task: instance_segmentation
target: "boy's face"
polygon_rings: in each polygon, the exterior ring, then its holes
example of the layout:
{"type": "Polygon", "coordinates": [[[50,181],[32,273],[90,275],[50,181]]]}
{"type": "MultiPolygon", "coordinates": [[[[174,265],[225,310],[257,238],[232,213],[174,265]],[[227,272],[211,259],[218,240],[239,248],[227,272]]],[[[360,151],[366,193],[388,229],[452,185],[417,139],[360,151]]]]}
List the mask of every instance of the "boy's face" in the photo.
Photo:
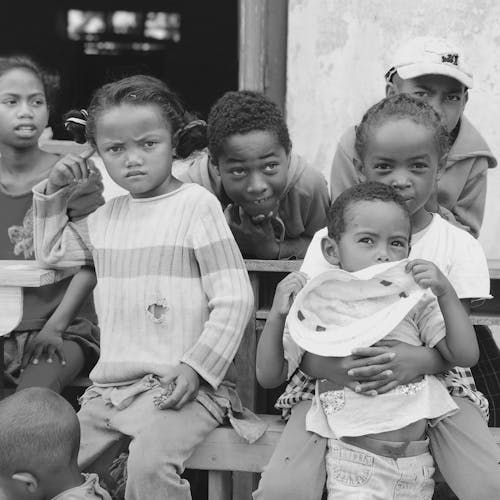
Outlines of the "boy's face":
{"type": "Polygon", "coordinates": [[[377,181],[392,186],[406,201],[412,218],[412,222],[415,232],[425,227],[430,215],[424,207],[435,188],[438,169],[441,161],[436,141],[431,130],[406,118],[392,120],[374,126],[368,137],[363,158],[357,166],[363,177],[368,181],[377,181]]]}
{"type": "Polygon", "coordinates": [[[354,202],[345,209],[344,219],[345,229],[337,243],[331,238],[322,239],[322,248],[324,256],[330,263],[339,265],[343,269],[350,272],[354,272],[376,264],[401,260],[408,256],[410,245],[410,223],[402,208],[392,202],[375,200],[354,202]]]}
{"type": "Polygon", "coordinates": [[[395,92],[400,93],[408,93],[416,97],[424,100],[441,114],[446,124],[448,132],[452,132],[457,125],[461,117],[468,99],[468,94],[467,90],[462,83],[448,76],[431,74],[404,80],[397,75],[394,76],[393,84],[388,89],[388,96],[395,92]]]}
{"type": "Polygon", "coordinates": [[[157,107],[153,105],[138,105],[122,104],[104,111],[98,118],[96,124],[96,145],[99,153],[111,178],[119,185],[131,193],[134,198],[142,198],[158,196],[167,193],[166,188],[171,180],[172,154],[172,135],[157,107]]]}
{"type": "Polygon", "coordinates": [[[225,141],[223,152],[219,155],[217,169],[218,173],[227,196],[232,200],[234,204],[239,205],[249,216],[267,215],[276,209],[287,182],[289,156],[274,133],[267,131],[257,130],[242,134],[236,134],[228,137],[225,141]]]}

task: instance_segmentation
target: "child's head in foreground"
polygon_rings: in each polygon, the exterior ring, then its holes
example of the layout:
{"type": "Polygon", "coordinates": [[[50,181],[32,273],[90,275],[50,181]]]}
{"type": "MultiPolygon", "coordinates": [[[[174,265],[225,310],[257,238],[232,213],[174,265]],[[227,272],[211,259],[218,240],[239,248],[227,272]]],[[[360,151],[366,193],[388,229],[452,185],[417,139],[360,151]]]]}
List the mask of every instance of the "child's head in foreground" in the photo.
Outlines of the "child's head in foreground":
{"type": "Polygon", "coordinates": [[[173,179],[171,173],[173,154],[184,155],[199,147],[196,142],[201,136],[198,127],[204,127],[201,121],[193,121],[193,116],[186,111],[178,96],[174,93],[159,79],[144,75],[135,75],[105,85],[96,91],[89,106],[86,122],[86,136],[90,144],[96,148],[111,178],[119,185],[131,193],[133,197],[140,198],[158,196],[168,192],[173,179]]]}
{"type": "Polygon", "coordinates": [[[37,146],[39,137],[48,124],[49,116],[49,110],[58,87],[58,78],[49,74],[33,60],[25,55],[14,56],[0,57],[0,142],[16,149],[23,149],[37,146]]]}
{"type": "Polygon", "coordinates": [[[275,209],[286,187],[291,146],[291,142],[286,124],[281,112],[275,103],[260,93],[249,91],[234,91],[225,93],[211,108],[208,119],[208,147],[212,163],[217,167],[225,193],[233,203],[241,207],[247,214],[254,216],[262,214],[266,215],[275,209]]]}
{"type": "Polygon", "coordinates": [[[55,496],[60,493],[57,486],[62,477],[68,479],[68,470],[77,471],[77,458],[80,442],[80,428],[76,414],[71,405],[60,395],[48,389],[40,388],[29,388],[18,392],[0,401],[0,500],[15,500],[30,499],[43,500],[55,496]]]}
{"type": "Polygon", "coordinates": [[[323,255],[328,262],[350,272],[354,272],[373,265],[401,260],[407,258],[410,250],[411,228],[410,214],[404,199],[392,187],[376,182],[367,182],[358,184],[344,191],[335,201],[330,208],[328,215],[328,237],[323,238],[321,244],[323,255]]]}
{"type": "Polygon", "coordinates": [[[468,90],[473,85],[472,74],[465,64],[462,51],[445,39],[429,37],[418,37],[407,41],[400,46],[392,58],[390,70],[385,75],[387,84],[386,91],[388,96],[398,93],[408,93],[427,102],[442,115],[449,134],[456,130],[468,99],[468,90]]]}
{"type": "Polygon", "coordinates": [[[369,109],[356,129],[355,147],[359,160],[355,160],[356,167],[363,178],[368,181],[375,181],[390,185],[405,199],[412,218],[412,224],[415,232],[425,228],[432,218],[425,208],[426,203],[434,192],[440,170],[444,167],[449,146],[449,134],[439,114],[428,104],[407,94],[398,94],[382,100],[369,109]]]}

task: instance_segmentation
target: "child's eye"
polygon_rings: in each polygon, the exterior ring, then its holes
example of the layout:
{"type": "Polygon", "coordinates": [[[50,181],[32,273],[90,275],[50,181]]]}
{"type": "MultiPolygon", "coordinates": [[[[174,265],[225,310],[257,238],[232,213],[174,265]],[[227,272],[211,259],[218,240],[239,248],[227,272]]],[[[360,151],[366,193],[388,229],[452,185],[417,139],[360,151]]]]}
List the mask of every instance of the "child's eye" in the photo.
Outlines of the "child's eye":
{"type": "Polygon", "coordinates": [[[373,166],[374,169],[382,171],[388,171],[392,168],[391,167],[389,164],[385,163],[378,163],[373,166]]]}
{"type": "Polygon", "coordinates": [[[8,105],[8,106],[12,106],[16,104],[18,102],[14,99],[12,98],[8,98],[4,100],[3,99],[2,103],[8,105]]]}
{"type": "Polygon", "coordinates": [[[392,242],[392,245],[398,247],[405,247],[404,242],[400,241],[396,241],[398,240],[392,242]]]}
{"type": "Polygon", "coordinates": [[[32,101],[32,105],[37,106],[35,107],[40,107],[45,105],[45,100],[41,98],[37,98],[32,101]]]}
{"type": "Polygon", "coordinates": [[[124,148],[120,145],[114,145],[107,148],[106,151],[113,153],[117,153],[122,151],[123,149],[124,148]]]}
{"type": "Polygon", "coordinates": [[[146,149],[150,149],[154,148],[157,143],[156,141],[145,141],[144,144],[144,148],[146,149]]]}
{"type": "Polygon", "coordinates": [[[232,169],[230,172],[233,176],[240,177],[244,176],[246,173],[244,169],[240,168],[234,168],[236,169],[232,169]]]}
{"type": "Polygon", "coordinates": [[[447,95],[447,100],[452,102],[456,102],[460,101],[460,96],[458,95],[449,95],[448,97],[447,95]]]}
{"type": "Polygon", "coordinates": [[[372,244],[374,243],[374,240],[372,238],[368,237],[364,237],[359,240],[361,243],[372,244]]]}
{"type": "Polygon", "coordinates": [[[411,166],[416,170],[424,170],[428,168],[428,165],[424,163],[418,162],[416,163],[415,163],[411,166]]]}
{"type": "Polygon", "coordinates": [[[265,163],[263,170],[268,173],[271,172],[273,172],[277,170],[279,166],[279,163],[267,163],[266,165],[265,163]]]}
{"type": "Polygon", "coordinates": [[[413,92],[413,95],[419,98],[424,98],[428,96],[428,91],[418,90],[413,92]]]}

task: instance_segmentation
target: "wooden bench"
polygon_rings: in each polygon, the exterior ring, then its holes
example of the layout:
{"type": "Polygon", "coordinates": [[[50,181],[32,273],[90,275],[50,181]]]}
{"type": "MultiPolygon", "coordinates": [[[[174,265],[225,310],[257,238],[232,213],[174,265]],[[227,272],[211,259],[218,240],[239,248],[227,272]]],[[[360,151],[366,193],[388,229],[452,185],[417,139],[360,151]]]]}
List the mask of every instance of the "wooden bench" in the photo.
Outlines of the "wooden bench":
{"type": "MultiPolygon", "coordinates": [[[[278,416],[260,415],[269,425],[267,431],[259,440],[251,445],[238,436],[232,428],[224,426],[215,429],[195,451],[187,463],[188,468],[208,470],[208,500],[232,500],[251,499],[250,495],[241,496],[236,492],[233,477],[233,472],[261,473],[267,464],[282,433],[284,424],[278,416]]],[[[500,447],[500,428],[490,428],[494,440],[500,447]]]]}
{"type": "MultiPolygon", "coordinates": [[[[276,415],[260,415],[269,425],[267,431],[257,442],[250,444],[237,435],[231,427],[223,426],[215,429],[197,449],[187,463],[187,468],[207,470],[209,477],[209,500],[249,499],[257,481],[250,475],[262,472],[269,460],[284,428],[284,423],[276,415]]],[[[255,298],[255,308],[235,360],[238,374],[237,388],[245,405],[252,410],[256,409],[259,390],[255,378],[255,353],[260,328],[267,317],[272,293],[261,293],[262,280],[273,274],[277,276],[300,269],[302,261],[273,261],[247,260],[246,264],[255,298]]],[[[42,270],[40,276],[33,281],[26,282],[19,274],[17,278],[6,278],[6,273],[2,274],[2,264],[0,260],[0,299],[8,293],[7,287],[40,286],[61,278],[68,274],[52,271],[42,270]]],[[[496,300],[488,302],[470,314],[474,324],[500,325],[500,288],[496,300]]],[[[493,295],[500,284],[500,261],[490,261],[493,295]]],[[[86,378],[80,378],[73,384],[78,387],[85,387],[91,382],[86,378]]],[[[491,429],[496,442],[500,445],[500,427],[491,429]]],[[[14,262],[19,265],[22,261],[11,261],[10,266],[14,262]]],[[[0,345],[2,333],[0,329],[0,345]]]]}

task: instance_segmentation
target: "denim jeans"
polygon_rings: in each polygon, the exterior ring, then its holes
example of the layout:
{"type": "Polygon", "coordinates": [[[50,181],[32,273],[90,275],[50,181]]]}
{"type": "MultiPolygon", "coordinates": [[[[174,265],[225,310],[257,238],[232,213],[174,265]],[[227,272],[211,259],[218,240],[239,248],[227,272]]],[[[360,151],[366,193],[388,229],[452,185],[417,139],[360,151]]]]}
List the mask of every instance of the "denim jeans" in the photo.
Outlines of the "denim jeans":
{"type": "Polygon", "coordinates": [[[362,448],[329,438],[326,457],[328,500],[431,500],[434,489],[434,461],[429,451],[413,456],[407,456],[399,458],[391,458],[375,454],[362,448]]]}

